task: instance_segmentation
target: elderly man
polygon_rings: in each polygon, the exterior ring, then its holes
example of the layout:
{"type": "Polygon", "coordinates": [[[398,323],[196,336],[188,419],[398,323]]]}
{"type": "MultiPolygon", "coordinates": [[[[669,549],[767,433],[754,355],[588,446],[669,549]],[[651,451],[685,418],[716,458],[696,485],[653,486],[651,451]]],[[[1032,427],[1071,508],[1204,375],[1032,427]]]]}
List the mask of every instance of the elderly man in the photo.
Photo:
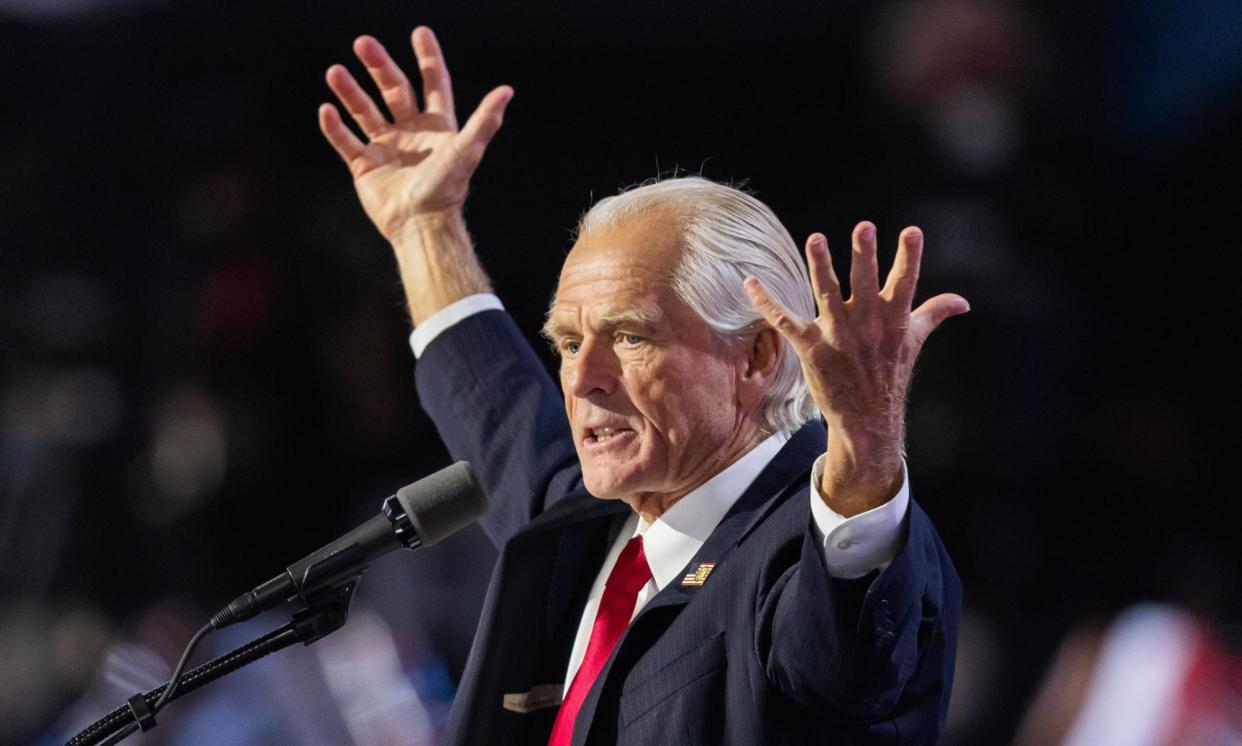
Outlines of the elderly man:
{"type": "Polygon", "coordinates": [[[449,744],[920,743],[934,740],[945,715],[952,676],[960,589],[956,574],[927,516],[910,498],[902,456],[905,397],[916,356],[929,334],[946,318],[969,309],[962,297],[943,294],[911,311],[922,248],[921,232],[906,228],[885,286],[879,287],[874,226],[864,222],[854,230],[850,299],[844,299],[822,234],[811,235],[806,246],[810,277],[788,233],[766,206],[742,192],[701,179],[672,179],[628,191],[592,206],[564,264],[544,331],[558,351],[564,414],[554,385],[493,294],[471,246],[461,212],[468,184],[514,93],[504,85],[490,92],[459,130],[445,61],[430,29],[412,33],[424,87],[421,109],[406,77],[374,38],[360,37],[353,48],[379,88],[392,120],[341,65],[328,69],[327,81],[366,138],[358,139],[331,104],[320,108],[320,129],[351,170],[362,206],[395,251],[415,328],[412,338],[420,397],[453,454],[475,463],[494,496],[483,526],[502,550],[450,722],[449,744]]]}

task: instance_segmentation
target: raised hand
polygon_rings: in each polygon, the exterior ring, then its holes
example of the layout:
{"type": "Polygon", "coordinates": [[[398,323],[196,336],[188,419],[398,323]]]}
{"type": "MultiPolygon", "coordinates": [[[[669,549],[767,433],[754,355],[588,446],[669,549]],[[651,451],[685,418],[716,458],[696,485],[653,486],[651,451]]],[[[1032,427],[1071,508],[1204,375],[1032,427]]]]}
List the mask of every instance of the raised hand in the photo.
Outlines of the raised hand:
{"type": "Polygon", "coordinates": [[[356,190],[367,214],[384,236],[394,243],[419,215],[458,211],[465,199],[470,179],[490,141],[501,125],[504,111],[514,92],[506,85],[490,91],[459,131],[449,73],[436,37],[429,28],[420,26],[413,31],[412,41],[422,79],[424,106],[421,110],[409,80],[378,41],[369,36],[359,37],[352,47],[381,92],[392,121],[385,117],[377,104],[344,66],[334,65],[327,70],[326,81],[365,136],[365,143],[344,123],[336,107],[325,102],[319,109],[320,130],[352,172],[356,190]]]}
{"type": "Polygon", "coordinates": [[[912,226],[901,233],[895,261],[882,290],[878,283],[875,225],[864,221],[854,228],[849,300],[845,299],[831,261],[826,238],[818,233],[807,238],[806,251],[819,316],[812,320],[801,319],[772,298],[756,277],[747,278],[744,286],[753,305],[790,344],[800,360],[805,378],[829,429],[828,454],[821,490],[835,511],[848,517],[880,505],[892,497],[900,487],[906,398],[915,361],[928,336],[946,319],[970,310],[966,299],[951,293],[933,297],[912,311],[923,246],[923,232],[912,226]]]}

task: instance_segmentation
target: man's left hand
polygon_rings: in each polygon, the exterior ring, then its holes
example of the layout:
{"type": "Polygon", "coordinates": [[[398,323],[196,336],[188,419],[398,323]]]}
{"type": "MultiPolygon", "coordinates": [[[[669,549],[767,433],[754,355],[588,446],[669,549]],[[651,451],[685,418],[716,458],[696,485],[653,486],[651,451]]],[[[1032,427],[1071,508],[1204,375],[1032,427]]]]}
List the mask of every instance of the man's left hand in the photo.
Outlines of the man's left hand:
{"type": "Polygon", "coordinates": [[[906,397],[916,359],[926,339],[945,319],[969,311],[969,303],[960,295],[944,294],[933,297],[912,311],[923,246],[923,232],[911,226],[901,233],[894,263],[883,288],[879,288],[875,225],[863,221],[853,231],[853,254],[850,272],[851,296],[845,300],[831,261],[826,238],[817,232],[807,239],[806,250],[818,315],[813,321],[800,318],[771,297],[757,278],[748,278],[744,286],[753,305],[790,344],[800,360],[805,379],[828,427],[827,459],[820,488],[830,508],[847,518],[878,506],[891,499],[901,486],[906,397]]]}

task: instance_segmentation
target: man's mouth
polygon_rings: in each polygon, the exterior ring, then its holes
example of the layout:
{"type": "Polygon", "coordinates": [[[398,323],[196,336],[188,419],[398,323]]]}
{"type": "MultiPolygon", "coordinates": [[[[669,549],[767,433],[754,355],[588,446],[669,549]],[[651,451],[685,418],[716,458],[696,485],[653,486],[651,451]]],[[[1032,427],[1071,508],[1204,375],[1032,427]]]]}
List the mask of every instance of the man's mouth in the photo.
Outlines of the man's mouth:
{"type": "Polygon", "coordinates": [[[627,435],[632,435],[634,431],[627,428],[619,427],[595,427],[591,428],[587,428],[585,442],[588,445],[600,445],[616,439],[622,438],[627,435]]]}

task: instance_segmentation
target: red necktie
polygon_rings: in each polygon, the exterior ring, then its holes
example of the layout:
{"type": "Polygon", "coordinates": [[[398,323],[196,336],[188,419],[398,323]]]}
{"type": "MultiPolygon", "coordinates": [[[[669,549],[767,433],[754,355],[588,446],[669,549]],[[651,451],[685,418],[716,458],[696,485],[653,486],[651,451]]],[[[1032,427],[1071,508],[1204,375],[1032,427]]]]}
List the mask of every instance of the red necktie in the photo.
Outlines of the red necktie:
{"type": "Polygon", "coordinates": [[[603,668],[618,640],[630,622],[639,592],[652,577],[644,552],[641,535],[631,539],[622,550],[608,578],[583,660],[561,704],[549,741],[549,746],[570,746],[575,718],[588,692],[603,668]]]}

